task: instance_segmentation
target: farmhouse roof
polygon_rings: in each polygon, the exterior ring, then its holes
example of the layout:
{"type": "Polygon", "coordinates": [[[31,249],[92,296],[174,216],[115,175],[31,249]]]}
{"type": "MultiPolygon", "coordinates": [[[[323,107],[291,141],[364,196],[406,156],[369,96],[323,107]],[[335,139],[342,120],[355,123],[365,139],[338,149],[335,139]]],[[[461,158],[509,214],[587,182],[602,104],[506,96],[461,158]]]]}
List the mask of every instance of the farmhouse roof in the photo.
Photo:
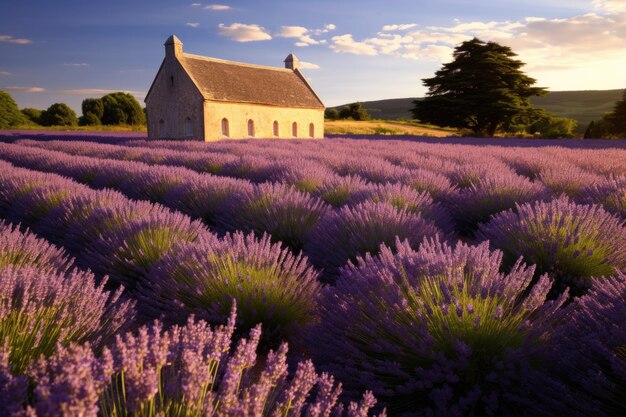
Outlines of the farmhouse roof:
{"type": "Polygon", "coordinates": [[[181,63],[206,100],[262,104],[285,107],[310,108],[324,108],[323,104],[303,75],[299,70],[256,65],[230,61],[183,53],[181,63]]]}

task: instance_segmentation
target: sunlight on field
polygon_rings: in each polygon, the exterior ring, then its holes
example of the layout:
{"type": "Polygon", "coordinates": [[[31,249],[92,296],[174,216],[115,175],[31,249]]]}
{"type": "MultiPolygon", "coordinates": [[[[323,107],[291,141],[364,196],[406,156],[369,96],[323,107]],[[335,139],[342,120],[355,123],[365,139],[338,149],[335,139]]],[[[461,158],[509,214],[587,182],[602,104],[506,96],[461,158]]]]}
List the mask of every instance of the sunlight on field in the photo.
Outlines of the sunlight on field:
{"type": "Polygon", "coordinates": [[[430,127],[409,122],[376,120],[368,121],[340,120],[331,121],[325,120],[325,135],[348,134],[368,134],[408,135],[421,136],[444,137],[453,136],[456,134],[456,130],[430,127]]]}

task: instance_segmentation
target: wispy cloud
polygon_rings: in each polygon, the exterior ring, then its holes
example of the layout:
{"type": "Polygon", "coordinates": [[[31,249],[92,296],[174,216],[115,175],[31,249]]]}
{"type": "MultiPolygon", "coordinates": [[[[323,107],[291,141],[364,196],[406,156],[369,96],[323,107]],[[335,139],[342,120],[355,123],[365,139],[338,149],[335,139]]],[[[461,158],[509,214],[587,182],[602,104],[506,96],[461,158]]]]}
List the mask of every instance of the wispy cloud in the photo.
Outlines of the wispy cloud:
{"type": "Polygon", "coordinates": [[[327,40],[323,39],[316,39],[312,36],[319,36],[337,28],[334,24],[328,24],[320,29],[310,29],[300,26],[282,26],[280,31],[275,35],[279,37],[290,38],[294,38],[299,40],[295,44],[295,46],[304,47],[312,45],[325,44],[327,40]]]}
{"type": "Polygon", "coordinates": [[[186,26],[194,28],[194,29],[199,27],[200,25],[200,23],[194,22],[188,22],[187,21],[186,26]]]}
{"type": "Polygon", "coordinates": [[[234,23],[230,25],[219,24],[218,26],[220,35],[237,42],[247,42],[269,40],[273,37],[262,27],[256,24],[250,24],[234,23]]]}
{"type": "Polygon", "coordinates": [[[320,66],[316,64],[304,61],[299,61],[299,67],[305,69],[309,69],[313,70],[321,68],[320,67],[320,66]]]}
{"type": "Polygon", "coordinates": [[[88,67],[91,65],[87,63],[63,63],[62,66],[68,67],[83,68],[88,67]]]}
{"type": "Polygon", "coordinates": [[[595,8],[601,10],[611,13],[626,13],[626,0],[593,0],[593,4],[595,8]]]}
{"type": "Polygon", "coordinates": [[[33,87],[11,86],[6,86],[8,87],[4,87],[4,89],[10,91],[18,93],[38,93],[47,91],[46,89],[39,87],[33,87]]]}
{"type": "Polygon", "coordinates": [[[417,26],[417,24],[394,24],[390,25],[384,25],[382,29],[382,31],[401,31],[410,29],[417,26]]]}
{"type": "Polygon", "coordinates": [[[33,42],[29,39],[23,38],[16,38],[12,36],[8,35],[0,35],[0,42],[14,43],[17,44],[29,44],[33,42]]]}
{"type": "Polygon", "coordinates": [[[12,73],[7,71],[0,71],[0,75],[4,76],[8,76],[12,75],[12,73]]]}
{"type": "Polygon", "coordinates": [[[204,5],[201,3],[192,3],[191,6],[196,7],[200,7],[207,10],[222,11],[232,10],[230,9],[232,8],[228,5],[218,4],[214,4],[204,5]]]}
{"type": "Polygon", "coordinates": [[[359,55],[369,55],[371,56],[378,55],[378,52],[375,46],[370,43],[366,42],[360,42],[354,40],[352,34],[345,34],[332,37],[332,41],[330,48],[336,52],[349,53],[359,55]]]}

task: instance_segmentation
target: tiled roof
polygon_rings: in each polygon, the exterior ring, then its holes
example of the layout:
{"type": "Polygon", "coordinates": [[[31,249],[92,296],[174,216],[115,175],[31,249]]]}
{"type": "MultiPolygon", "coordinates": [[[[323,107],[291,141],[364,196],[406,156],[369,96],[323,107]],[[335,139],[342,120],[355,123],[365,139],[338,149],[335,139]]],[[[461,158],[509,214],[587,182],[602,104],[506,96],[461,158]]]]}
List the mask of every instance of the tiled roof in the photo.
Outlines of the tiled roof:
{"type": "Polygon", "coordinates": [[[233,102],[262,104],[287,107],[306,108],[324,108],[323,104],[298,70],[287,69],[247,64],[204,57],[185,53],[180,61],[200,90],[205,99],[233,102]]]}

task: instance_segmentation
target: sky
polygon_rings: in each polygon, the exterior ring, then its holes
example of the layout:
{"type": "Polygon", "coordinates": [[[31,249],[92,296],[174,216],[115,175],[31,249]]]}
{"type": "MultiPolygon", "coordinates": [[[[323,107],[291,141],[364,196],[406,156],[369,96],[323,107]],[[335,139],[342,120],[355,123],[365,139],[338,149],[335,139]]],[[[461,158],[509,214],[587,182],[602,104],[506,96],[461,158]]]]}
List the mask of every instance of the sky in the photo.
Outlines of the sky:
{"type": "Polygon", "coordinates": [[[56,102],[65,102],[79,112],[83,98],[100,96],[115,91],[128,91],[142,102],[164,56],[163,42],[173,33],[180,38],[185,52],[235,61],[282,67],[284,58],[292,52],[300,59],[306,77],[327,106],[379,99],[422,96],[427,92],[420,79],[432,77],[442,64],[451,61],[454,47],[474,37],[510,46],[527,65],[522,69],[540,85],[553,91],[568,90],[618,89],[626,87],[626,0],[437,0],[306,0],[219,0],[215,2],[151,0],[38,0],[7,0],[0,3],[0,89],[11,93],[20,108],[29,107],[44,109],[56,102]]]}

